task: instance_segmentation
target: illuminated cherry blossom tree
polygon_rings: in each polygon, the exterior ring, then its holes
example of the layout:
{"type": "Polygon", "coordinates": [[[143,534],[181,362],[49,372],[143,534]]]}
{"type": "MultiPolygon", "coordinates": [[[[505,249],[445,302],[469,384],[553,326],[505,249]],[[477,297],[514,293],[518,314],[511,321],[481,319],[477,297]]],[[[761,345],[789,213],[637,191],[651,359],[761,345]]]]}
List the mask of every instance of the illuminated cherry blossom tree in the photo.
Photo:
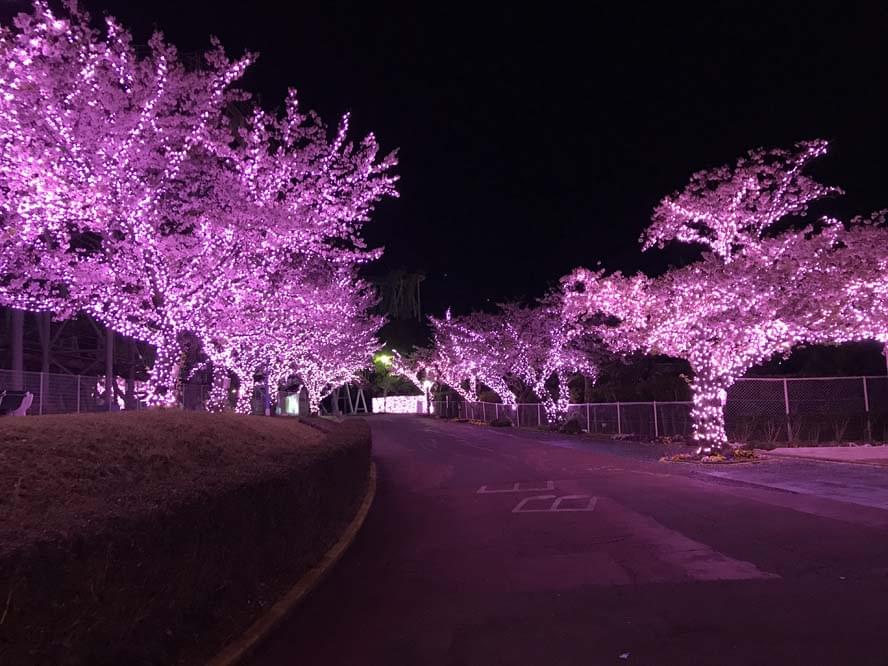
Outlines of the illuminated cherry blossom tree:
{"type": "Polygon", "coordinates": [[[654,211],[652,223],[642,235],[643,249],[663,245],[669,241],[702,244],[727,263],[743,248],[756,243],[776,223],[788,215],[805,215],[809,203],[832,194],[841,194],[841,189],[822,185],[801,172],[814,159],[826,153],[828,144],[821,140],[799,142],[793,149],[752,150],[732,168],[727,165],[693,174],[685,189],[664,198],[654,211]]]}
{"type": "Polygon", "coordinates": [[[594,351],[561,316],[560,296],[554,293],[532,307],[510,304],[502,305],[496,314],[478,313],[441,320],[432,319],[435,336],[435,357],[438,367],[443,367],[450,376],[449,385],[468,383],[470,390],[463,398],[476,399],[474,388],[479,382],[491,389],[507,404],[514,405],[519,395],[526,390],[533,392],[543,404],[549,421],[555,423],[562,421],[566,415],[569,402],[568,380],[571,375],[582,373],[595,377],[596,369],[593,361],[594,351]]]}
{"type": "Polygon", "coordinates": [[[425,395],[426,389],[426,382],[434,382],[432,368],[434,360],[434,351],[424,347],[416,347],[406,356],[393,349],[390,371],[407,379],[420,391],[425,395]]]}
{"type": "Polygon", "coordinates": [[[221,210],[211,202],[198,211],[193,204],[195,194],[212,198],[228,191],[205,148],[214,138],[227,87],[242,73],[250,59],[230,62],[217,44],[207,56],[205,69],[186,72],[174,49],[157,33],[149,42],[150,56],[138,59],[127,32],[109,17],[104,36],[89,26],[89,17],[72,6],[68,15],[58,18],[43,2],[35,2],[33,13],[17,16],[14,30],[3,30],[0,48],[5,66],[0,77],[0,170],[3,219],[10,230],[3,248],[6,272],[17,258],[38,252],[42,263],[6,276],[3,301],[18,308],[57,310],[79,306],[116,331],[154,344],[157,349],[151,384],[155,402],[166,402],[173,389],[178,358],[179,311],[193,311],[194,300],[206,291],[197,286],[196,275],[205,283],[225,274],[213,265],[230,250],[230,236],[217,226],[221,210]],[[22,283],[45,286],[43,293],[21,287],[22,283]]]}
{"type": "Polygon", "coordinates": [[[888,352],[888,227],[885,210],[869,216],[855,218],[846,223],[828,219],[833,237],[831,245],[807,270],[808,293],[806,300],[809,306],[807,324],[812,331],[818,332],[824,344],[839,344],[852,341],[873,340],[882,343],[888,352]]]}
{"type": "Polygon", "coordinates": [[[583,374],[594,379],[597,375],[596,358],[597,350],[562,317],[561,295],[551,294],[532,307],[523,307],[513,304],[501,306],[503,323],[499,343],[502,348],[508,350],[509,372],[516,377],[542,401],[549,423],[560,423],[566,416],[570,398],[568,380],[571,375],[583,374]]]}
{"type": "Polygon", "coordinates": [[[698,262],[659,277],[610,275],[581,269],[565,279],[565,318],[578,324],[592,325],[613,350],[626,353],[638,351],[687,359],[694,373],[692,382],[694,439],[705,449],[717,450],[727,444],[723,410],[729,387],[751,368],[775,355],[785,355],[801,344],[836,344],[856,340],[888,340],[888,290],[884,289],[888,232],[883,225],[854,223],[846,227],[834,221],[818,232],[807,229],[765,239],[727,264],[711,253],[698,262]],[[614,317],[617,322],[604,322],[602,317],[614,317]]]}
{"type": "Polygon", "coordinates": [[[515,350],[503,344],[502,333],[504,318],[501,313],[493,314],[477,312],[447,320],[448,340],[453,347],[450,355],[462,357],[471,378],[470,382],[480,382],[495,393],[503,403],[512,405],[516,402],[514,392],[506,380],[511,377],[515,350]]]}
{"type": "Polygon", "coordinates": [[[477,400],[477,383],[475,362],[463,350],[464,341],[458,327],[459,321],[452,316],[449,309],[444,318],[440,319],[431,316],[428,318],[432,328],[432,333],[434,354],[430,362],[430,367],[436,381],[451,388],[466,401],[477,400]]]}
{"type": "MultiPolygon", "coordinates": [[[[378,160],[378,146],[372,134],[355,146],[347,141],[348,118],[344,118],[331,141],[326,126],[313,114],[302,114],[292,91],[280,118],[256,108],[234,138],[226,110],[230,102],[247,98],[230,87],[253,59],[249,56],[230,62],[217,42],[199,68],[186,68],[159,33],[150,38],[148,56],[137,55],[128,33],[110,18],[103,33],[90,27],[89,17],[72,5],[60,16],[38,0],[32,13],[18,16],[14,28],[0,32],[0,52],[6,65],[0,74],[0,301],[14,307],[67,314],[82,309],[120,333],[154,344],[157,353],[151,373],[149,401],[154,404],[174,404],[183,367],[182,337],[196,333],[206,344],[216,333],[210,324],[235,304],[248,302],[250,292],[277,288],[288,281],[311,282],[305,267],[320,264],[343,268],[378,257],[380,251],[367,249],[359,233],[378,199],[394,194],[393,154],[378,160]]],[[[264,351],[238,362],[240,372],[256,359],[272,353],[264,351]]]]}
{"type": "Polygon", "coordinates": [[[799,143],[793,151],[753,151],[733,169],[726,167],[694,175],[686,191],[664,199],[654,214],[654,222],[643,237],[646,248],[670,240],[701,243],[712,248],[700,261],[658,277],[610,275],[581,269],[565,279],[565,316],[569,321],[591,323],[612,349],[622,352],[641,351],[686,359],[693,369],[693,436],[705,453],[727,446],[723,410],[728,388],[754,366],[776,354],[786,354],[801,343],[834,343],[871,336],[874,311],[872,303],[860,308],[863,293],[874,294],[878,291],[878,252],[870,259],[866,288],[855,286],[853,275],[861,263],[852,256],[851,246],[863,248],[864,243],[850,241],[865,235],[860,222],[846,226],[824,219],[819,230],[808,228],[773,235],[773,226],[787,215],[804,213],[808,202],[839,190],[821,185],[801,174],[802,167],[826,150],[825,141],[799,143]]]}
{"type": "Polygon", "coordinates": [[[307,391],[311,411],[317,412],[321,401],[334,389],[354,379],[357,372],[369,365],[371,356],[381,346],[376,336],[383,322],[382,318],[368,313],[377,298],[369,286],[354,278],[351,271],[341,269],[323,279],[315,273],[312,282],[289,281],[279,284],[266,295],[255,291],[217,311],[205,351],[216,367],[237,376],[241,387],[237,407],[238,411],[249,411],[254,376],[262,375],[273,395],[282,384],[295,382],[307,391]]]}

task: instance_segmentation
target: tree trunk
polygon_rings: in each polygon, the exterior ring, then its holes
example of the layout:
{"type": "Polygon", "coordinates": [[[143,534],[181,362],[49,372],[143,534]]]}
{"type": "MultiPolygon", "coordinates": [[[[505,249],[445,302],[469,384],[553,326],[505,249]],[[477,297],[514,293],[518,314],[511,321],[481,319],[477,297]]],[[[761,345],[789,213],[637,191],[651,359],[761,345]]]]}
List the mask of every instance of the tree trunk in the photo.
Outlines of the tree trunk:
{"type": "Polygon", "coordinates": [[[251,414],[252,410],[252,393],[253,391],[252,382],[249,383],[242,381],[239,387],[236,399],[235,411],[240,414],[251,414]]]}
{"type": "Polygon", "coordinates": [[[116,380],[114,369],[114,347],[115,333],[111,328],[106,326],[105,359],[105,374],[107,410],[111,412],[116,405],[114,385],[116,380]]]}
{"type": "Polygon", "coordinates": [[[23,346],[24,310],[12,309],[11,320],[11,364],[12,370],[11,389],[19,391],[24,390],[23,359],[23,346]]]}
{"type": "Polygon", "coordinates": [[[306,389],[309,402],[309,410],[311,415],[319,415],[322,398],[320,390],[313,390],[310,385],[306,384],[306,389]]]}
{"type": "Polygon", "coordinates": [[[472,397],[472,401],[478,401],[477,381],[474,376],[469,379],[469,393],[472,397]]]}
{"type": "Polygon", "coordinates": [[[705,369],[700,371],[695,371],[695,376],[691,386],[693,397],[693,406],[691,414],[693,429],[693,438],[704,454],[720,452],[728,447],[728,440],[725,428],[724,409],[727,396],[727,390],[733,382],[727,377],[705,369]]]}
{"type": "Polygon", "coordinates": [[[138,406],[138,401],[135,394],[135,376],[136,372],[135,363],[136,350],[135,345],[135,340],[130,339],[128,344],[129,366],[125,389],[125,396],[124,401],[126,410],[135,410],[138,406]]]}
{"type": "Polygon", "coordinates": [[[153,366],[149,374],[147,403],[151,406],[175,406],[179,404],[180,382],[180,371],[181,347],[175,340],[170,342],[158,344],[153,366]]]}
{"type": "Polygon", "coordinates": [[[38,334],[40,338],[41,348],[41,372],[47,374],[50,372],[50,353],[51,331],[51,316],[49,312],[36,313],[38,329],[38,334]]]}
{"type": "Polygon", "coordinates": [[[219,413],[225,411],[229,406],[229,389],[230,383],[227,371],[220,367],[214,365],[212,369],[212,381],[211,388],[207,404],[207,411],[214,413],[219,413]]]}
{"type": "Polygon", "coordinates": [[[543,406],[546,413],[547,419],[550,425],[555,425],[563,423],[566,419],[569,405],[569,388],[566,380],[559,374],[557,378],[558,386],[558,394],[557,398],[552,396],[551,392],[547,391],[544,386],[541,389],[543,406]]]}

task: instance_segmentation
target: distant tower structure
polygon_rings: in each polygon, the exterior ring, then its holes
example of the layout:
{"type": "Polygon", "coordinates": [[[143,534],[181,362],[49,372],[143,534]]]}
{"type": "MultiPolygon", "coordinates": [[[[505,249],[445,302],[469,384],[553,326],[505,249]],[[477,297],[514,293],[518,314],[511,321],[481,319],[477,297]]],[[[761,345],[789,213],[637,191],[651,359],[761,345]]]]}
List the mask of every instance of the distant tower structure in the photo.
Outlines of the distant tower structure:
{"type": "Polygon", "coordinates": [[[395,319],[414,319],[418,321],[422,320],[421,306],[420,285],[425,278],[425,274],[417,273],[409,273],[403,269],[392,272],[385,276],[374,280],[381,299],[378,309],[381,314],[385,314],[395,319]]]}

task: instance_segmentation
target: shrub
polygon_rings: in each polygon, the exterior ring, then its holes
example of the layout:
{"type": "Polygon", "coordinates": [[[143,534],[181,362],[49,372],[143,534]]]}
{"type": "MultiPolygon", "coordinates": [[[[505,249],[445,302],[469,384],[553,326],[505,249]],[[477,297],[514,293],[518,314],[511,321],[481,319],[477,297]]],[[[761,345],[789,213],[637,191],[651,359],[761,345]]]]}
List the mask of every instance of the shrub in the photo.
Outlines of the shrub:
{"type": "Polygon", "coordinates": [[[95,664],[202,663],[269,606],[334,543],[355,513],[366,489],[370,459],[370,432],[364,420],[348,420],[326,433],[293,419],[204,414],[168,410],[130,413],[12,418],[0,435],[0,480],[5,487],[18,487],[16,502],[0,507],[0,592],[8,603],[0,629],[0,663],[95,664]]]}
{"type": "Polygon", "coordinates": [[[571,418],[564,423],[559,427],[559,432],[570,434],[577,434],[582,433],[584,429],[581,425],[579,420],[575,418],[571,418]]]}

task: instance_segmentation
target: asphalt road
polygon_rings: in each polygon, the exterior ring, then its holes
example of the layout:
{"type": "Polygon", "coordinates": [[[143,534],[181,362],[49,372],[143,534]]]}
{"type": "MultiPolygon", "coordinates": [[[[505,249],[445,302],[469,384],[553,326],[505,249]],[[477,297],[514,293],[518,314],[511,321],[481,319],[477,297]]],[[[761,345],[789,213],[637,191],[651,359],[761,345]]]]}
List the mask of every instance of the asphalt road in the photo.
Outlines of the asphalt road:
{"type": "MultiPolygon", "coordinates": [[[[379,482],[376,501],[356,542],[328,578],[256,653],[251,664],[360,665],[513,665],[682,664],[749,665],[778,664],[888,666],[888,510],[815,493],[795,492],[702,473],[689,466],[656,463],[657,451],[637,444],[589,443],[546,433],[487,428],[414,417],[371,417],[379,482]]],[[[819,465],[822,474],[844,467],[819,465]]]]}

